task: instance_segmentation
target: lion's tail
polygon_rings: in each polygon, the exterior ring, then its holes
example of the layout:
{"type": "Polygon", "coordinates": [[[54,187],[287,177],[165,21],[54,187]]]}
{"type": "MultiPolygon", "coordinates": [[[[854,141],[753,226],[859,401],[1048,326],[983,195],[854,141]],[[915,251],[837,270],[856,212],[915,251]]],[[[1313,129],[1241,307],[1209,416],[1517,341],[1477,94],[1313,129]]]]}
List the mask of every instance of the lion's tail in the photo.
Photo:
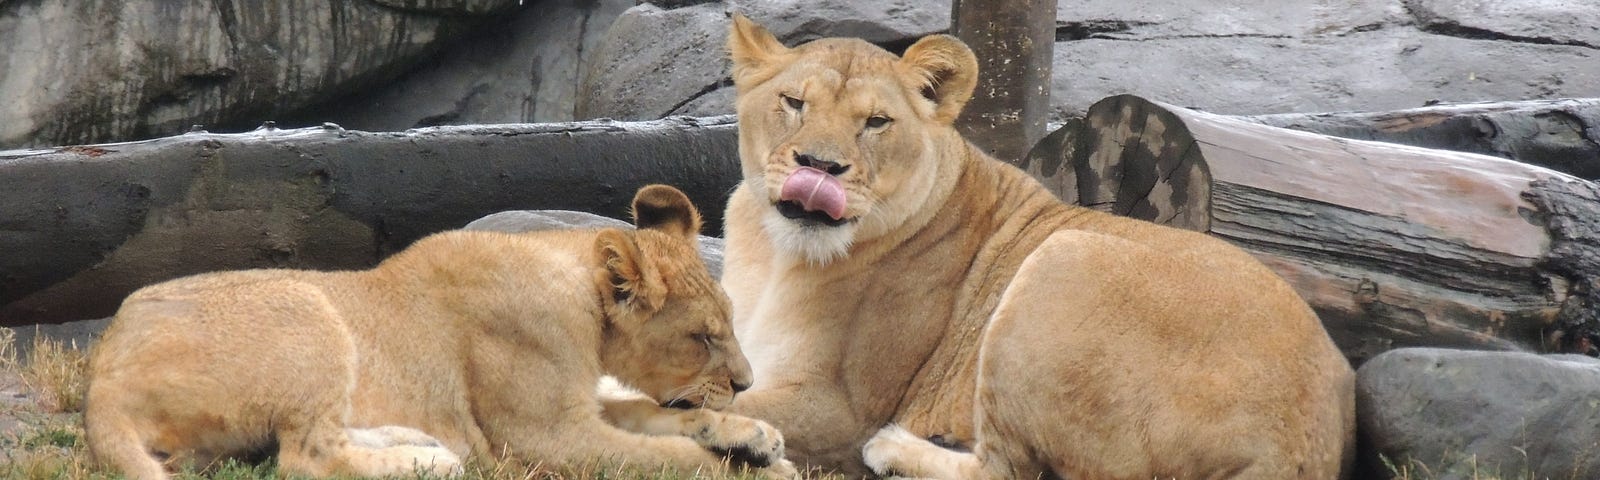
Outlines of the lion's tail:
{"type": "Polygon", "coordinates": [[[92,396],[84,417],[87,445],[95,461],[104,466],[113,468],[121,472],[130,480],[167,480],[168,476],[162,464],[147,451],[145,442],[131,419],[116,408],[103,405],[95,405],[92,396]]]}

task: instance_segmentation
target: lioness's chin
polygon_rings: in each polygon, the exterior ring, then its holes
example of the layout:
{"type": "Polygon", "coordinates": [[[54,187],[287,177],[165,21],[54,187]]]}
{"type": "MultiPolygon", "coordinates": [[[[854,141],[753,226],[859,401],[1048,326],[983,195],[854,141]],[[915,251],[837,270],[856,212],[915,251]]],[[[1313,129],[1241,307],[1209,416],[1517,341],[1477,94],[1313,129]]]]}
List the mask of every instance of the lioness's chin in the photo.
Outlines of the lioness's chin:
{"type": "Polygon", "coordinates": [[[776,251],[788,253],[815,265],[824,265],[846,256],[853,241],[858,225],[855,221],[833,222],[822,222],[807,218],[788,218],[775,207],[763,218],[763,226],[776,251]]]}

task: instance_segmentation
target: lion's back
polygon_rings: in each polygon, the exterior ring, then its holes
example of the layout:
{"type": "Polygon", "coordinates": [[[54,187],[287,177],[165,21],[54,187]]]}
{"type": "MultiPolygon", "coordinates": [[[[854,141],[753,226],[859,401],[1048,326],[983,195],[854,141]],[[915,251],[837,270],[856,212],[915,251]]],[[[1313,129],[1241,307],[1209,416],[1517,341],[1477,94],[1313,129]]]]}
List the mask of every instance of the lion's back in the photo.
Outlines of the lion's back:
{"type": "Polygon", "coordinates": [[[114,376],[156,376],[162,371],[245,363],[259,371],[278,368],[270,359],[285,351],[305,351],[349,348],[349,330],[340,322],[338,309],[318,281],[322,273],[285,270],[254,270],[203,274],[169,281],[140,289],[125,299],[103,336],[97,341],[91,360],[91,377],[103,382],[114,376]]]}

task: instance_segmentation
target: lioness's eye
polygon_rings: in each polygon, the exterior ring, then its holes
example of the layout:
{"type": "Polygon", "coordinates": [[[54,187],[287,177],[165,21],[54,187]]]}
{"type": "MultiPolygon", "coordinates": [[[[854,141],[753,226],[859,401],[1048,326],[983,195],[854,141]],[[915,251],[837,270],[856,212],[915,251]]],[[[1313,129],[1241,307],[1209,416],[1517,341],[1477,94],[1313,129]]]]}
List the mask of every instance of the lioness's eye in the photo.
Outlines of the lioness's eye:
{"type": "Polygon", "coordinates": [[[875,129],[884,127],[890,123],[892,119],[888,117],[880,115],[875,115],[868,118],[865,123],[866,127],[875,129]]]}
{"type": "Polygon", "coordinates": [[[801,110],[804,105],[804,101],[794,97],[788,95],[780,94],[785,104],[790,108],[796,110],[801,110]]]}
{"type": "Polygon", "coordinates": [[[696,341],[704,344],[710,347],[711,343],[711,337],[707,334],[702,333],[692,334],[692,338],[696,341]]]}

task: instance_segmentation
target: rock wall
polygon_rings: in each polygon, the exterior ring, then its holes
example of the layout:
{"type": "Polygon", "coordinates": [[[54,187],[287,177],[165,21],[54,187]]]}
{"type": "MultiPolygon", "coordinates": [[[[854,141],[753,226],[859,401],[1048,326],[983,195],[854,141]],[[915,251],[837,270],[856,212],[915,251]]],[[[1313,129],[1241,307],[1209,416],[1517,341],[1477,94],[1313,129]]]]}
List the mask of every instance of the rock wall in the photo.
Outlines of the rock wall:
{"type": "Polygon", "coordinates": [[[0,3],[0,77],[0,147],[35,146],[107,142],[181,133],[192,125],[256,124],[294,109],[373,84],[385,83],[476,23],[517,5],[514,0],[358,1],[325,2],[321,0],[178,2],[155,0],[39,0],[0,3]]]}
{"type": "MultiPolygon", "coordinates": [[[[732,96],[723,44],[728,11],[740,11],[766,25],[790,45],[825,36],[858,36],[897,51],[923,35],[949,29],[950,0],[821,1],[543,0],[383,0],[171,3],[158,0],[0,1],[0,102],[0,149],[122,141],[178,134],[199,123],[214,131],[244,131],[268,119],[285,126],[308,126],[331,120],[352,129],[383,131],[435,125],[562,121],[603,117],[630,120],[731,113],[732,96]]],[[[1589,2],[1433,0],[1151,0],[1072,0],[1058,3],[1052,99],[1056,121],[1081,114],[1094,100],[1125,92],[1223,114],[1390,110],[1443,102],[1600,97],[1600,29],[1600,4],[1589,2]]]]}
{"type": "MultiPolygon", "coordinates": [[[[1600,46],[1592,25],[1600,24],[1600,4],[1532,1],[1480,2],[1461,0],[1357,0],[1148,1],[1084,0],[1060,3],[1057,11],[1053,100],[1056,121],[1081,114],[1094,100],[1127,92],[1218,113],[1243,114],[1399,109],[1436,101],[1468,101],[1600,96],[1600,46]]],[[[739,10],[768,26],[789,45],[830,33],[873,32],[867,38],[893,50],[924,34],[948,28],[948,1],[908,1],[850,10],[825,4],[806,9],[809,16],[844,20],[824,24],[794,20],[794,9],[768,8],[767,3],[731,0],[669,10],[646,4],[628,11],[617,21],[631,28],[612,30],[604,48],[585,90],[593,100],[580,114],[621,118],[648,118],[671,114],[707,115],[731,112],[732,88],[725,79],[720,33],[726,29],[725,10],[739,10]],[[631,46],[658,41],[669,30],[695,33],[669,39],[671,57],[631,46]],[[635,93],[646,82],[654,87],[648,97],[635,93]]]]}

